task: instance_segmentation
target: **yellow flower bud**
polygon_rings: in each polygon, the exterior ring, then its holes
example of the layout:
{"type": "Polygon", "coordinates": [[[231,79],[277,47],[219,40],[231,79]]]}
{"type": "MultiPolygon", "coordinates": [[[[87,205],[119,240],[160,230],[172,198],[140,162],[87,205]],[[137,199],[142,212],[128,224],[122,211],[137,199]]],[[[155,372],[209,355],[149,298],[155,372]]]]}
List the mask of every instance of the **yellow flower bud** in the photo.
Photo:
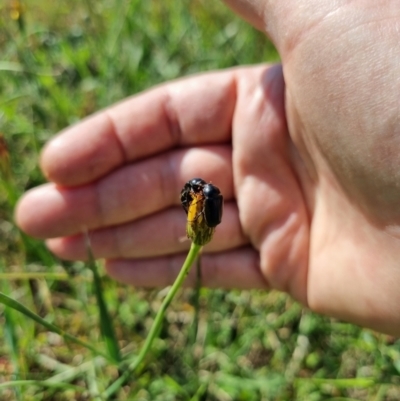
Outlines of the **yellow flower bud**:
{"type": "Polygon", "coordinates": [[[194,244],[202,246],[210,242],[215,231],[215,227],[221,222],[223,207],[223,198],[218,188],[212,184],[208,184],[203,180],[199,178],[194,178],[186,183],[181,192],[181,202],[184,209],[187,214],[187,221],[186,230],[188,238],[191,239],[194,244]]]}
{"type": "Polygon", "coordinates": [[[211,241],[212,238],[215,231],[215,227],[209,227],[206,222],[203,211],[204,209],[204,196],[201,194],[194,194],[194,197],[189,207],[188,211],[186,229],[187,235],[189,239],[191,239],[194,244],[203,246],[204,245],[211,241]]]}

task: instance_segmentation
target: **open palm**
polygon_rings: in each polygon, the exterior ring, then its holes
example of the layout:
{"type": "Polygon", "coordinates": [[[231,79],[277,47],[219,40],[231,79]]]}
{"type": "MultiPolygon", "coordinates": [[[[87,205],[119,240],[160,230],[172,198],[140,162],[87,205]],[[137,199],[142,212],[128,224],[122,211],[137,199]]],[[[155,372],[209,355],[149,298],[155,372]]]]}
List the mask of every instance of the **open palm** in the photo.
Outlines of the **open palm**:
{"type": "Polygon", "coordinates": [[[397,283],[400,279],[399,207],[400,191],[398,151],[398,105],[399,81],[394,79],[393,42],[382,40],[374,46],[373,36],[382,32],[382,11],[374,20],[366,8],[355,14],[354,3],[337,9],[328,2],[319,2],[317,14],[312,1],[303,2],[303,19],[299,21],[295,6],[273,5],[260,1],[265,6],[245,16],[257,26],[265,24],[282,57],[283,73],[280,66],[260,66],[235,69],[193,77],[161,86],[110,108],[65,131],[48,144],[43,153],[42,166],[51,183],[28,192],[17,207],[17,219],[21,227],[31,235],[48,239],[48,247],[59,256],[70,259],[85,258],[85,247],[82,232],[88,228],[95,256],[106,258],[109,274],[122,281],[140,286],[160,286],[173,282],[189,244],[184,240],[185,216],[179,205],[179,192],[185,181],[198,176],[219,186],[226,201],[223,221],[203,258],[203,284],[210,286],[249,288],[276,288],[286,291],[315,310],[392,333],[400,333],[400,316],[397,283]]]}

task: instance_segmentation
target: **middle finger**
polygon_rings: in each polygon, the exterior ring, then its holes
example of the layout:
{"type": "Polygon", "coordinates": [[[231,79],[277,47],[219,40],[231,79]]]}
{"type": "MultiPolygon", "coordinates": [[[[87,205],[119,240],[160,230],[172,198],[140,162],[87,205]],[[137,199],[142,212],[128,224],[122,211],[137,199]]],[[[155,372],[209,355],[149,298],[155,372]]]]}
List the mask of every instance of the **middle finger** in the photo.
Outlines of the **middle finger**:
{"type": "Polygon", "coordinates": [[[222,145],[171,151],[159,156],[122,167],[96,182],[84,186],[64,188],[49,184],[34,189],[27,193],[18,207],[20,214],[26,217],[20,225],[30,235],[41,238],[52,238],[72,235],[88,230],[125,223],[152,214],[179,203],[179,197],[182,186],[188,180],[194,177],[199,177],[212,182],[219,187],[226,201],[233,197],[233,187],[230,145],[222,145]]]}

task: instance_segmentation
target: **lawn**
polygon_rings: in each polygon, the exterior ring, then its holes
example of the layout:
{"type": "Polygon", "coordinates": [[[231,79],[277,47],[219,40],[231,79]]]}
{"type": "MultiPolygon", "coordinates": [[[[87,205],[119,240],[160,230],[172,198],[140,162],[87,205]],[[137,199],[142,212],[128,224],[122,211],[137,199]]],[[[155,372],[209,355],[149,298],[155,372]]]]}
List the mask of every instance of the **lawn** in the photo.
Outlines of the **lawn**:
{"type": "MultiPolygon", "coordinates": [[[[63,262],[52,256],[41,242],[24,236],[13,223],[13,207],[23,191],[44,182],[38,164],[40,149],[49,138],[61,129],[106,106],[161,82],[201,71],[279,60],[277,53],[261,34],[233,15],[222,3],[206,0],[150,2],[134,0],[36,1],[4,0],[0,5],[0,274],[0,400],[102,400],[105,390],[124,372],[124,361],[132,361],[138,353],[165,294],[165,289],[146,291],[117,284],[105,276],[100,261],[95,271],[92,264],[63,262]],[[105,300],[106,312],[99,298],[105,300]]],[[[115,391],[115,400],[190,400],[195,401],[264,400],[373,400],[400,400],[400,344],[397,339],[311,313],[284,294],[273,291],[228,291],[203,289],[180,291],[168,310],[160,332],[140,371],[115,391]]]]}

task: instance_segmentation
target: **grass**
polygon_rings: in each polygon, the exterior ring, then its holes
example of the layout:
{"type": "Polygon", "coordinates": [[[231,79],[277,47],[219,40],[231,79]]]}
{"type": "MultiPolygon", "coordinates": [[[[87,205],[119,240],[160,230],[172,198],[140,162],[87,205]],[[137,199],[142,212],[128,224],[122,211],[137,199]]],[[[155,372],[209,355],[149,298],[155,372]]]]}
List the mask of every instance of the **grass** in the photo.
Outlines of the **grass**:
{"type": "MultiPolygon", "coordinates": [[[[95,271],[81,263],[65,263],[54,258],[41,243],[22,235],[13,223],[13,208],[18,197],[26,190],[43,182],[43,178],[37,166],[38,154],[45,141],[62,128],[105,106],[163,81],[201,71],[278,59],[276,52],[263,36],[234,16],[220,2],[204,1],[145,2],[136,0],[32,1],[11,0],[0,3],[0,132],[8,147],[8,153],[0,146],[2,178],[0,184],[0,289],[2,302],[0,308],[0,400],[84,400],[101,399],[100,395],[123,373],[118,367],[119,357],[131,364],[143,344],[165,294],[164,290],[145,291],[117,284],[104,275],[101,267],[95,271]],[[105,318],[111,320],[112,332],[103,327],[105,318]],[[34,312],[37,320],[21,311],[34,312]],[[95,349],[89,350],[84,343],[88,343],[95,349]]],[[[396,339],[311,313],[279,292],[200,290],[197,300],[195,291],[185,290],[172,302],[161,325],[160,333],[139,375],[118,390],[115,400],[196,400],[200,401],[257,400],[400,400],[400,344],[396,339]],[[193,333],[193,322],[198,332],[193,333]]]]}

